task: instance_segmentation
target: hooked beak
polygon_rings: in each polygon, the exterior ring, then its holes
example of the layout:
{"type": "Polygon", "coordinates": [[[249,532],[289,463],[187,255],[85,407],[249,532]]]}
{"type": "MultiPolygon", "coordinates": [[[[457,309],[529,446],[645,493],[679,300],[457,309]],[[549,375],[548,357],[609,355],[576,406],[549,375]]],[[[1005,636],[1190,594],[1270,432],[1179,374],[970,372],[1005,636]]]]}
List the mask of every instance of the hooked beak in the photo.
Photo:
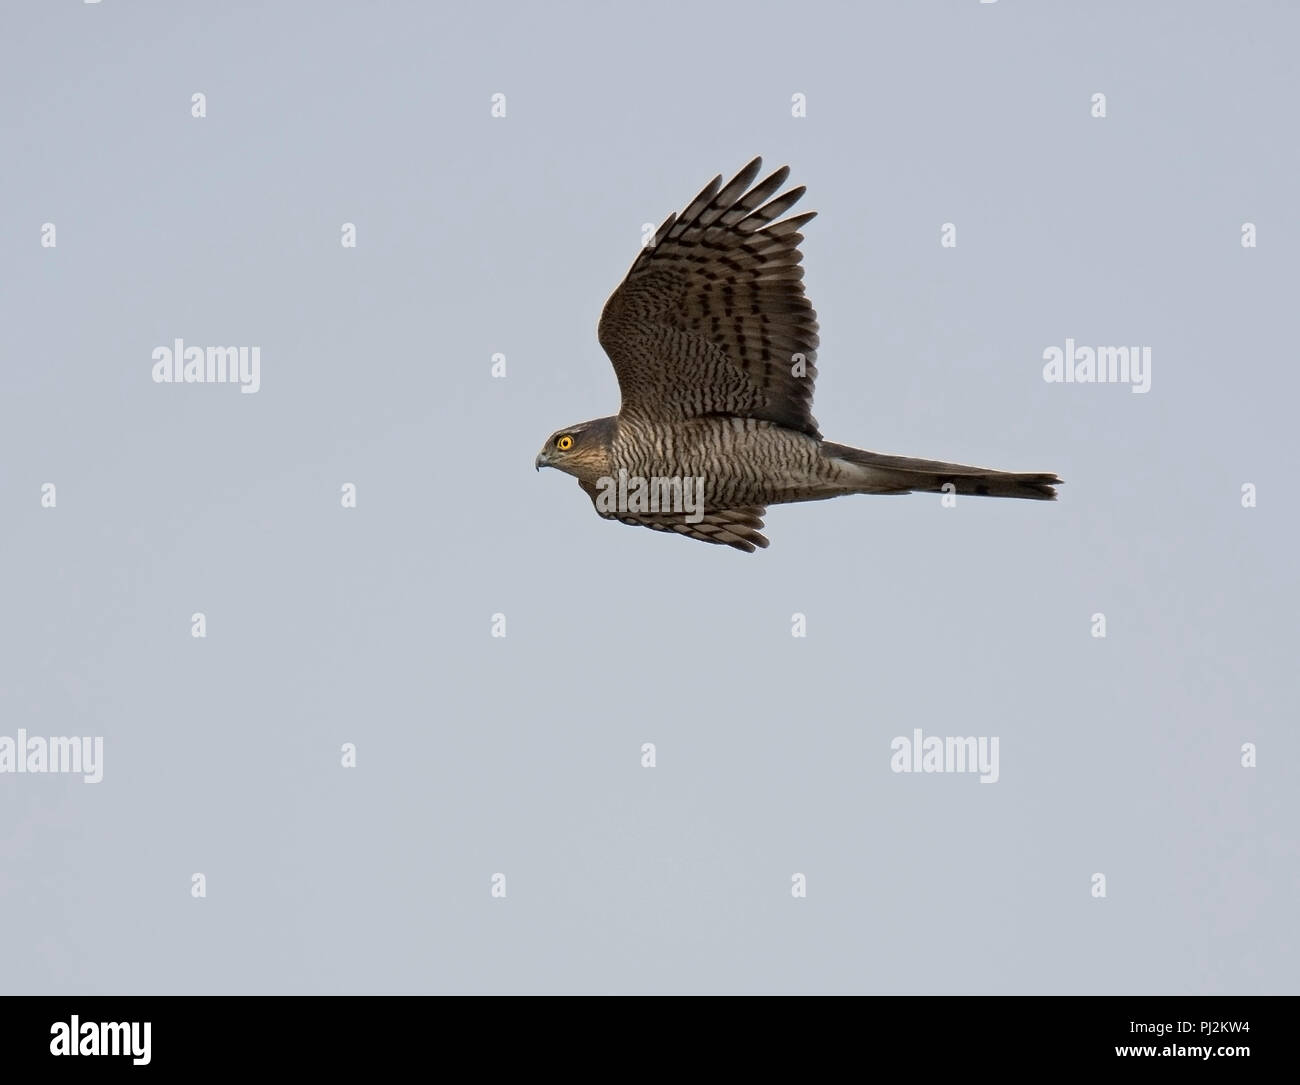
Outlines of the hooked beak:
{"type": "Polygon", "coordinates": [[[543,449],[538,455],[535,460],[535,469],[539,471],[542,466],[549,466],[549,456],[547,450],[543,449]]]}

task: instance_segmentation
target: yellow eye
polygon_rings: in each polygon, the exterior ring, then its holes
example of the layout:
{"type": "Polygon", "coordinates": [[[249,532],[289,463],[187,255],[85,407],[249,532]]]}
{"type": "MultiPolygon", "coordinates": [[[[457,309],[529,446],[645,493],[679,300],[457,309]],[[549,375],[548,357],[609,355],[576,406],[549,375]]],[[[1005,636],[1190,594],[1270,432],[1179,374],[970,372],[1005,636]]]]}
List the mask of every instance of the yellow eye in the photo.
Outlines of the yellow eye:
{"type": "Polygon", "coordinates": [[[556,443],[558,449],[562,451],[567,451],[573,447],[573,439],[569,434],[559,437],[556,443]]]}

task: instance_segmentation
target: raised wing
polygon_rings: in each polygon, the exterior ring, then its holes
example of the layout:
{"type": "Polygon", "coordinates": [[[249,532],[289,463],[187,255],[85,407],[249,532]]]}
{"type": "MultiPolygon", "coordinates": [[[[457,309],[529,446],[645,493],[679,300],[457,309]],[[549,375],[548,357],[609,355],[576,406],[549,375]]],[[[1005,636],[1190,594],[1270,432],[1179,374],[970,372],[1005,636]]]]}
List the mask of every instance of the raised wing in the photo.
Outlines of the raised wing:
{"type": "Polygon", "coordinates": [[[789,176],[785,166],[751,188],[762,162],[756,157],[725,187],[719,175],[678,215],[669,216],[605,305],[598,327],[599,339],[615,369],[622,396],[621,416],[667,422],[715,414],[763,419],[820,437],[812,409],[818,340],[816,313],[803,291],[799,228],[816,215],[814,211],[777,221],[806,191],[800,186],[772,198],[789,176]]]}

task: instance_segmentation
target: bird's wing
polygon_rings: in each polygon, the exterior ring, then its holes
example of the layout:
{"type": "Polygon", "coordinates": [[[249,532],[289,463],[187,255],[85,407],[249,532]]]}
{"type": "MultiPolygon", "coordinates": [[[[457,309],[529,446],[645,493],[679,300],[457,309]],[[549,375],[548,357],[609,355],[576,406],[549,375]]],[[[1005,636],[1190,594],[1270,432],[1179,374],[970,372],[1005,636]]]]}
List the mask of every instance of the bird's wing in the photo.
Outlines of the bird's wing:
{"type": "Polygon", "coordinates": [[[654,530],[677,533],[690,538],[716,544],[727,545],[751,553],[758,548],[767,548],[770,542],[761,532],[766,511],[765,507],[740,507],[731,509],[709,510],[698,523],[686,522],[681,514],[636,514],[622,513],[612,517],[627,525],[649,527],[654,530]]]}
{"type": "Polygon", "coordinates": [[[813,306],[803,292],[799,228],[816,214],[812,212],[777,221],[806,191],[802,186],[773,197],[788,178],[785,166],[751,188],[762,162],[757,157],[726,185],[717,176],[680,214],[668,217],[603,308],[598,329],[599,340],[612,361],[622,393],[621,416],[651,421],[676,421],[715,413],[762,419],[820,437],[812,412],[818,327],[813,306]]]}
{"type": "Polygon", "coordinates": [[[591,499],[600,517],[635,526],[643,526],[655,530],[675,533],[710,543],[727,545],[751,553],[757,549],[768,547],[769,541],[762,533],[767,508],[760,506],[750,506],[708,510],[697,524],[688,522],[683,513],[634,513],[623,511],[603,511],[597,499],[600,491],[597,486],[579,480],[579,486],[591,499]]]}

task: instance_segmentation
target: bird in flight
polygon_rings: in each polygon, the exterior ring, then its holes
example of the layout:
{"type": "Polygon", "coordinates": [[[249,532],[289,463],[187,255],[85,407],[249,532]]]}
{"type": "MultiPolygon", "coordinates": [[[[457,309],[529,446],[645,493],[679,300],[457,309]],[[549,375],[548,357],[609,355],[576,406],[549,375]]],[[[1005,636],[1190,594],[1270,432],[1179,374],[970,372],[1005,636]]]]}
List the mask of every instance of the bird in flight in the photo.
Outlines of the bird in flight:
{"type": "Polygon", "coordinates": [[[802,186],[780,193],[790,171],[785,166],[755,185],[762,161],[757,157],[724,186],[719,175],[679,214],[669,215],[602,309],[597,335],[615,370],[622,398],[619,414],[565,427],[550,435],[534,463],[574,475],[602,517],[751,552],[769,544],[762,532],[766,506],[856,494],[900,494],[914,491],[1051,500],[1060,481],[1053,473],[1019,473],[866,451],[823,440],[812,412],[818,325],[814,308],[804,293],[800,230],[816,212],[782,218],[806,191],[802,186]]]}

